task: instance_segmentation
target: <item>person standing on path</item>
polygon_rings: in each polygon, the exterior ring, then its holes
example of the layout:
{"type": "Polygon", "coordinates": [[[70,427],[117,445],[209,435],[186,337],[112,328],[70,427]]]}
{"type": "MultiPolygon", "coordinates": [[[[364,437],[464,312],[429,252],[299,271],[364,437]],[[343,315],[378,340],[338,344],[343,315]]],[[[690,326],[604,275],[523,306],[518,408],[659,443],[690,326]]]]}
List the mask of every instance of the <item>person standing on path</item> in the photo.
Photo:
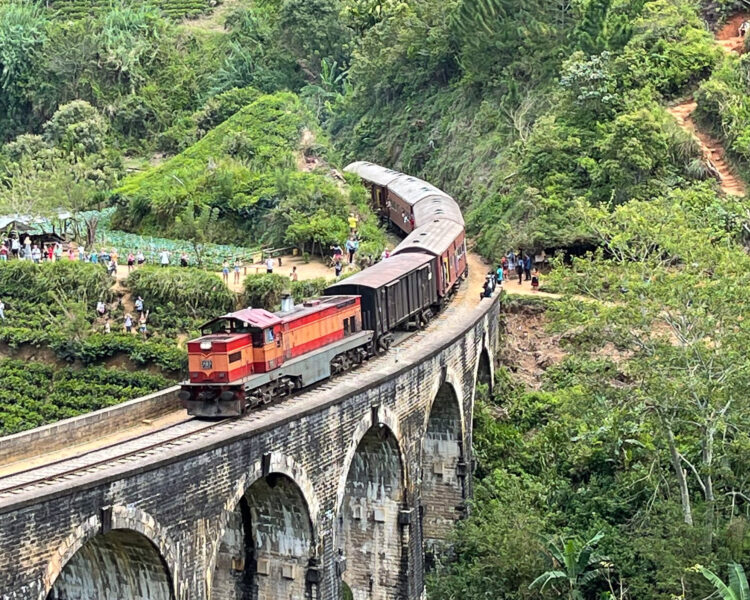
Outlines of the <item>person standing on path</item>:
{"type": "Polygon", "coordinates": [[[240,272],[241,262],[239,258],[236,258],[235,262],[234,263],[234,283],[239,285],[240,281],[240,272]]]}
{"type": "Polygon", "coordinates": [[[138,296],[134,303],[136,311],[140,314],[143,312],[144,308],[144,301],[142,297],[138,296]]]}
{"type": "Polygon", "coordinates": [[[349,217],[348,218],[348,223],[350,230],[351,233],[356,233],[358,222],[358,218],[353,214],[355,213],[350,213],[349,217]]]}
{"type": "Polygon", "coordinates": [[[539,281],[540,275],[539,270],[535,268],[532,273],[531,280],[532,291],[537,293],[539,286],[539,281]]]}
{"type": "Polygon", "coordinates": [[[348,261],[350,265],[353,263],[353,258],[356,251],[356,243],[352,235],[346,242],[346,249],[348,253],[348,261]]]}
{"type": "Polygon", "coordinates": [[[273,259],[269,256],[266,261],[266,272],[267,274],[271,274],[273,273],[274,263],[273,259]]]}
{"type": "Polygon", "coordinates": [[[142,266],[143,265],[145,261],[145,257],[142,251],[139,249],[137,252],[136,257],[136,261],[138,266],[142,266]]]}
{"type": "Polygon", "coordinates": [[[132,333],[133,320],[131,314],[127,313],[124,318],[124,326],[126,333],[132,333]]]}
{"type": "Polygon", "coordinates": [[[20,241],[17,236],[12,238],[11,243],[11,251],[13,258],[17,259],[19,258],[20,248],[20,241]]]}
{"type": "Polygon", "coordinates": [[[135,258],[135,257],[132,252],[132,251],[128,253],[127,258],[127,267],[128,273],[131,273],[135,263],[135,258]]]}
{"type": "Polygon", "coordinates": [[[27,261],[32,259],[31,253],[32,254],[32,246],[30,237],[27,235],[24,240],[24,257],[27,261]]]}
{"type": "Polygon", "coordinates": [[[532,260],[529,253],[524,254],[523,263],[525,277],[525,281],[530,281],[531,277],[532,260]]]}
{"type": "Polygon", "coordinates": [[[189,263],[189,261],[187,253],[183,251],[180,256],[180,266],[183,267],[188,267],[189,263]]]}
{"type": "Polygon", "coordinates": [[[342,262],[340,258],[338,258],[335,263],[334,266],[336,281],[340,278],[343,266],[342,262]]]}
{"type": "Polygon", "coordinates": [[[31,251],[31,259],[35,264],[39,264],[41,261],[41,252],[38,247],[34,245],[31,251]]]}
{"type": "Polygon", "coordinates": [[[147,325],[148,311],[140,315],[139,322],[139,331],[145,341],[147,337],[147,325]]]}
{"type": "Polygon", "coordinates": [[[228,261],[224,260],[222,267],[222,278],[227,285],[228,283],[229,266],[228,261]]]}
{"type": "Polygon", "coordinates": [[[523,272],[524,272],[523,264],[522,260],[519,260],[516,265],[516,273],[518,277],[518,284],[521,285],[522,283],[523,272]]]}
{"type": "Polygon", "coordinates": [[[504,279],[504,268],[502,264],[497,268],[496,273],[497,286],[502,286],[504,279]]]}
{"type": "Polygon", "coordinates": [[[297,268],[296,266],[293,266],[292,271],[291,271],[289,276],[291,281],[294,282],[298,281],[298,277],[297,268]]]}

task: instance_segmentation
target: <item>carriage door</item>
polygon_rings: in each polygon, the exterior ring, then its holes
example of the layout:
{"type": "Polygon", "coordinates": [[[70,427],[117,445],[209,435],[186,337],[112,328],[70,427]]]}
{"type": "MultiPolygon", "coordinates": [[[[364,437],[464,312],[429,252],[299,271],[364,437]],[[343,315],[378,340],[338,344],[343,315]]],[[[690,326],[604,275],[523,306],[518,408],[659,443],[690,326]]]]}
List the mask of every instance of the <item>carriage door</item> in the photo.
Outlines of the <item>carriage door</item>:
{"type": "Polygon", "coordinates": [[[292,342],[291,335],[289,331],[289,323],[284,322],[286,323],[282,323],[280,334],[281,346],[284,360],[289,360],[292,356],[292,342]]]}

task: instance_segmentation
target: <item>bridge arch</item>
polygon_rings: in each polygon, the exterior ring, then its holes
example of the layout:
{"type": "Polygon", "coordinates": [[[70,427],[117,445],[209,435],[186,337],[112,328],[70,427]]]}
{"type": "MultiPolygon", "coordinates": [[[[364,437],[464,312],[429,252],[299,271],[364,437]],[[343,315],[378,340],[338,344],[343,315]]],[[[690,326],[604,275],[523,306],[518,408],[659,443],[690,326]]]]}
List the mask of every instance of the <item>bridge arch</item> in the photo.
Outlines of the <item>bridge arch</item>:
{"type": "Polygon", "coordinates": [[[478,353],[475,368],[475,384],[480,383],[488,385],[489,391],[492,392],[494,388],[494,374],[493,363],[488,345],[487,346],[486,339],[482,344],[478,353]]]}
{"type": "Polygon", "coordinates": [[[304,598],[315,597],[314,587],[318,585],[319,573],[318,517],[320,510],[311,482],[304,469],[289,456],[278,453],[269,453],[253,464],[249,472],[242,478],[222,511],[219,530],[206,573],[206,595],[209,600],[236,600],[248,598],[304,598]]]}
{"type": "Polygon", "coordinates": [[[349,588],[354,600],[382,600],[402,598],[406,587],[409,533],[409,512],[405,511],[406,485],[406,467],[399,439],[400,430],[394,417],[381,408],[374,408],[371,418],[360,423],[353,439],[354,451],[346,457],[342,477],[343,489],[337,509],[335,546],[343,589],[349,588]],[[392,426],[385,424],[385,420],[392,421],[392,426]]]}
{"type": "Polygon", "coordinates": [[[148,597],[157,600],[182,600],[184,596],[179,583],[178,560],[174,545],[166,531],[151,515],[137,508],[117,505],[103,508],[100,515],[93,515],[83,522],[61,543],[47,567],[43,582],[43,590],[38,599],[57,600],[114,600],[126,597],[148,597]]]}
{"type": "Polygon", "coordinates": [[[467,494],[467,466],[464,449],[465,432],[461,388],[455,385],[455,378],[447,375],[433,394],[433,399],[426,413],[421,448],[420,481],[421,509],[420,513],[425,569],[430,570],[437,545],[447,538],[456,520],[465,515],[465,501],[467,494]]]}

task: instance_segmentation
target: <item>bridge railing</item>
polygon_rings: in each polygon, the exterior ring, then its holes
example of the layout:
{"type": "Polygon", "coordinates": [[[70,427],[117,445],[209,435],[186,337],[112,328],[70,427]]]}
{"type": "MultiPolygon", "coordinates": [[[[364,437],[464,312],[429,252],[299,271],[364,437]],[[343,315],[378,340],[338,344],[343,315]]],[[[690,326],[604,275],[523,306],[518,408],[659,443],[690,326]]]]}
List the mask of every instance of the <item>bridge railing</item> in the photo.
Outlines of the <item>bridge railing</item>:
{"type": "Polygon", "coordinates": [[[64,420],[27,431],[0,438],[0,464],[9,464],[43,454],[47,454],[71,447],[90,439],[97,439],[137,425],[147,420],[154,419],[181,408],[181,403],[177,397],[179,386],[174,386],[155,393],[100,410],[64,420]]]}

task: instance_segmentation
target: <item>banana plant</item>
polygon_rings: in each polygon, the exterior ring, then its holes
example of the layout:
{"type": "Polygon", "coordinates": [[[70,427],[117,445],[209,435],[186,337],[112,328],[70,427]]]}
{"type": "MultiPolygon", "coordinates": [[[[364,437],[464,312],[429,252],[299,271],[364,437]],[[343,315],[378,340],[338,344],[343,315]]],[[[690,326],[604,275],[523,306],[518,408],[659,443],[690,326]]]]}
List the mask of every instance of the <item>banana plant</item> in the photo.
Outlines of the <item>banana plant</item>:
{"type": "Polygon", "coordinates": [[[529,589],[538,588],[542,592],[549,586],[556,588],[559,584],[564,590],[560,595],[564,595],[570,600],[583,600],[583,590],[585,586],[605,573],[607,564],[606,559],[596,552],[595,547],[603,536],[603,532],[599,532],[589,540],[584,542],[577,537],[556,536],[543,538],[545,549],[552,561],[552,568],[539,576],[529,585],[529,589]]]}
{"type": "Polygon", "coordinates": [[[728,564],[729,578],[729,585],[725,584],[720,577],[705,567],[699,566],[697,568],[706,579],[713,584],[721,599],[724,600],[750,600],[750,590],[744,569],[740,564],[732,562],[728,564]]]}

